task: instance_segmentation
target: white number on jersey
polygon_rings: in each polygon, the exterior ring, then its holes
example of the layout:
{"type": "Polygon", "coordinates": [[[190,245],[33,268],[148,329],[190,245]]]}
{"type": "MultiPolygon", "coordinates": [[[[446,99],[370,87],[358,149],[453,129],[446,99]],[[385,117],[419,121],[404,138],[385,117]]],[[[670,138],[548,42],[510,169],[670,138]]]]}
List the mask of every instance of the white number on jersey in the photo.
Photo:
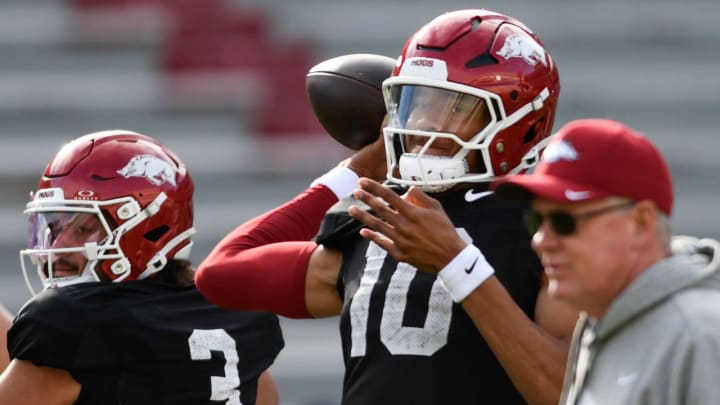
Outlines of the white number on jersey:
{"type": "Polygon", "coordinates": [[[237,366],[238,364],[238,355],[235,341],[224,329],[215,329],[207,330],[195,329],[188,339],[190,354],[192,360],[209,360],[211,357],[211,351],[221,351],[225,357],[224,376],[210,376],[211,388],[210,400],[215,401],[225,401],[225,405],[242,405],[239,392],[240,380],[237,366]]]}
{"type": "MultiPolygon", "coordinates": [[[[399,263],[391,278],[387,288],[380,327],[380,339],[391,354],[398,354],[431,356],[447,343],[452,314],[453,299],[438,278],[432,285],[429,299],[428,310],[423,327],[402,326],[402,322],[407,305],[407,297],[410,285],[418,269],[406,263],[399,263]]],[[[386,251],[371,241],[366,252],[366,265],[358,288],[353,296],[350,306],[351,344],[351,357],[357,357],[366,355],[367,326],[371,295],[379,276],[382,265],[387,255],[386,251]]],[[[470,236],[463,228],[457,228],[458,233],[465,242],[472,243],[470,236]]]]}

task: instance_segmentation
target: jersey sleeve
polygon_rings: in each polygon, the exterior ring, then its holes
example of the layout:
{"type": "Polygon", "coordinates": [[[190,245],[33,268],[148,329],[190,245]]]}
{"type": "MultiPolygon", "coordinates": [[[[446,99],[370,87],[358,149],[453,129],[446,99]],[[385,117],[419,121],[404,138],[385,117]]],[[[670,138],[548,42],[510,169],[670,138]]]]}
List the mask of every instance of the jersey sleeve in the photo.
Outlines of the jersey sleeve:
{"type": "MultiPolygon", "coordinates": [[[[352,204],[366,211],[371,211],[368,206],[350,194],[338,202],[330,208],[323,219],[318,233],[315,239],[316,242],[326,247],[338,250],[345,250],[351,248],[353,243],[360,237],[359,232],[365,225],[361,222],[354,219],[349,215],[348,210],[352,204]]],[[[391,189],[401,196],[408,189],[397,185],[390,185],[391,189]]]]}
{"type": "Polygon", "coordinates": [[[96,369],[100,367],[111,367],[115,362],[113,352],[106,347],[104,341],[99,335],[105,329],[101,326],[92,325],[85,316],[86,310],[81,306],[67,299],[55,290],[47,290],[28,302],[19,312],[8,334],[8,350],[11,357],[29,361],[39,366],[47,366],[67,370],[71,372],[81,372],[85,369],[96,369]]]}
{"type": "Polygon", "coordinates": [[[354,219],[348,214],[347,210],[351,203],[349,200],[343,200],[330,209],[324,218],[321,224],[320,229],[315,239],[317,243],[329,248],[339,250],[343,250],[352,245],[352,243],[360,237],[359,231],[365,225],[354,219]]]}

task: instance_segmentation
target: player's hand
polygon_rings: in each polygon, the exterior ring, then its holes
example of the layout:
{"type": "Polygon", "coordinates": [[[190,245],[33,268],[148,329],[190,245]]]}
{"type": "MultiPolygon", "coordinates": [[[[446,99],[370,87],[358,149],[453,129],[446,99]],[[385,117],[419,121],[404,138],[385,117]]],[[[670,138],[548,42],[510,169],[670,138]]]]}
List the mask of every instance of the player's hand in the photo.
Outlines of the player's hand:
{"type": "Polygon", "coordinates": [[[353,192],[355,197],[369,206],[375,215],[356,206],[351,206],[348,212],[355,219],[362,222],[368,227],[360,231],[361,236],[374,242],[383,248],[397,260],[408,263],[421,270],[433,273],[437,273],[459,253],[467,244],[461,238],[439,202],[414,186],[402,197],[386,186],[367,178],[361,178],[359,182],[360,188],[353,192]]]}

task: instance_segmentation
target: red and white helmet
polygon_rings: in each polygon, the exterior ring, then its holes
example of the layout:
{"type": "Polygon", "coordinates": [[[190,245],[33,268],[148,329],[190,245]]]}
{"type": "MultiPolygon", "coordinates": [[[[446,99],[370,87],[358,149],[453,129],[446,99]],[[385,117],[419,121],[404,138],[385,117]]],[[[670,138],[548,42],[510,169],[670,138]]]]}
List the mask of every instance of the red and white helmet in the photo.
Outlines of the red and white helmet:
{"type": "Polygon", "coordinates": [[[462,182],[488,182],[498,177],[523,171],[535,165],[551,134],[560,87],[558,71],[550,55],[535,34],[521,22],[508,16],[485,9],[451,11],[434,19],[419,30],[408,40],[391,76],[382,83],[388,116],[384,133],[388,164],[388,178],[400,184],[419,186],[430,192],[440,192],[462,182]],[[454,156],[433,156],[427,152],[427,147],[438,139],[449,139],[462,146],[454,156]],[[470,139],[463,139],[446,127],[449,120],[462,121],[473,119],[470,139]],[[432,124],[422,125],[410,122],[413,111],[418,109],[438,115],[432,124]],[[406,150],[404,142],[408,137],[427,137],[424,149],[417,151],[406,150]],[[470,170],[466,159],[471,151],[476,151],[479,169],[470,170]],[[446,101],[422,106],[422,99],[429,94],[446,101]]]}
{"type": "Polygon", "coordinates": [[[24,212],[29,217],[28,247],[20,252],[23,271],[29,287],[34,292],[26,270],[26,259],[30,258],[36,266],[44,287],[59,286],[81,281],[106,280],[117,282],[147,278],[161,270],[170,259],[189,259],[192,245],[190,238],[195,232],[193,225],[193,182],[184,165],[173,152],[153,138],[127,130],[113,130],[86,134],[64,145],[46,167],[38,186],[24,212]],[[74,254],[80,252],[87,260],[85,267],[72,276],[56,276],[52,263],[61,255],[74,254]],[[68,229],[72,229],[75,245],[56,248],[56,240],[68,229]]]}

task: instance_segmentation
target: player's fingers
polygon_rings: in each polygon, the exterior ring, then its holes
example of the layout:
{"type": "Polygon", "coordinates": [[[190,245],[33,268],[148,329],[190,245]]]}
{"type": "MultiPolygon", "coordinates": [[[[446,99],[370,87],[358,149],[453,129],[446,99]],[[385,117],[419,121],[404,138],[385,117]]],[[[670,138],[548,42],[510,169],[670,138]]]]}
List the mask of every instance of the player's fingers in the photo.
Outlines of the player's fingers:
{"type": "Polygon", "coordinates": [[[425,193],[420,188],[413,186],[408,191],[405,195],[405,200],[417,206],[436,209],[441,207],[439,201],[425,193]]]}
{"type": "Polygon", "coordinates": [[[354,205],[352,205],[348,208],[348,212],[351,217],[361,222],[371,229],[375,231],[380,232],[387,235],[391,235],[394,233],[394,229],[387,222],[382,219],[377,217],[369,212],[362,209],[354,205]]]}
{"type": "Polygon", "coordinates": [[[396,248],[394,242],[390,239],[381,233],[372,230],[367,228],[360,229],[360,235],[365,238],[375,243],[390,254],[392,256],[395,252],[396,248]]]}
{"type": "Polygon", "coordinates": [[[401,198],[398,194],[388,187],[380,183],[368,178],[360,178],[358,182],[361,188],[361,189],[383,200],[400,213],[410,205],[401,198]]]}
{"type": "Polygon", "coordinates": [[[357,189],[352,193],[357,199],[368,205],[375,214],[375,215],[392,224],[394,224],[397,216],[396,212],[382,199],[361,189],[357,189]]]}

